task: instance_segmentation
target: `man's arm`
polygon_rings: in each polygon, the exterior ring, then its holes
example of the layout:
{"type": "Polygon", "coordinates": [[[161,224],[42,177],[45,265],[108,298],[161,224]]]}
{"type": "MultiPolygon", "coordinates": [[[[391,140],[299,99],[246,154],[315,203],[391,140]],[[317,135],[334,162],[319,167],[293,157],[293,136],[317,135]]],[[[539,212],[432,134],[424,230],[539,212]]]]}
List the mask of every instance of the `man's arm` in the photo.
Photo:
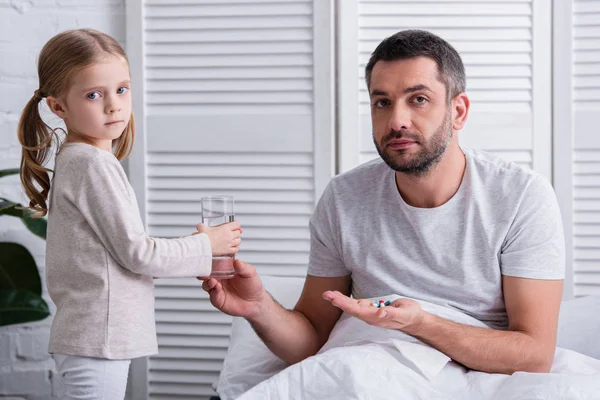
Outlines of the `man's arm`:
{"type": "Polygon", "coordinates": [[[233,262],[236,274],[232,279],[222,280],[210,279],[203,281],[202,288],[208,292],[212,305],[226,314],[246,318],[271,351],[286,362],[293,364],[315,354],[323,345],[341,314],[340,310],[323,300],[322,293],[329,289],[349,296],[351,287],[350,275],[338,277],[319,277],[308,275],[300,299],[293,311],[286,310],[272,299],[263,287],[254,267],[237,259],[233,262]]]}
{"type": "Polygon", "coordinates": [[[533,372],[549,372],[553,361],[563,280],[537,280],[504,276],[503,281],[505,302],[509,321],[508,331],[496,330],[471,326],[453,322],[423,311],[417,302],[407,299],[396,300],[390,307],[380,308],[372,307],[366,300],[354,300],[335,292],[325,292],[324,297],[346,312],[370,324],[390,329],[398,329],[417,338],[442,352],[454,360],[472,369],[485,372],[511,374],[516,371],[533,372]]]}
{"type": "Polygon", "coordinates": [[[293,310],[286,310],[269,296],[262,301],[257,312],[248,318],[255,331],[273,353],[288,363],[293,364],[317,353],[327,340],[331,331],[341,315],[342,311],[323,300],[322,293],[328,290],[336,290],[348,295],[350,294],[350,276],[330,278],[318,277],[308,275],[300,299],[293,310]]]}
{"type": "Polygon", "coordinates": [[[444,353],[456,361],[472,369],[486,372],[511,374],[517,371],[534,372],[549,372],[554,356],[559,311],[562,293],[562,280],[547,281],[503,276],[504,297],[509,321],[508,331],[494,330],[464,325],[438,317],[424,312],[422,322],[416,325],[407,327],[403,330],[444,353]]]}

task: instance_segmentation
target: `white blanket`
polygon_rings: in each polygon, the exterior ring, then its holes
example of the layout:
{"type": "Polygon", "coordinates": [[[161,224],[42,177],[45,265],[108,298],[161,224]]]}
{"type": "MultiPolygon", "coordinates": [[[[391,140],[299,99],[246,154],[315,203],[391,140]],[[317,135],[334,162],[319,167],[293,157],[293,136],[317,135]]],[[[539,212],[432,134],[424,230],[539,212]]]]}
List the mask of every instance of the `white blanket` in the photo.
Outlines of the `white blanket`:
{"type": "MultiPolygon", "coordinates": [[[[553,399],[569,400],[600,399],[600,361],[569,350],[557,348],[551,374],[517,373],[512,375],[490,374],[468,370],[456,363],[440,352],[401,332],[371,326],[357,319],[344,314],[332,332],[329,340],[318,354],[288,368],[251,389],[239,398],[243,400],[254,399],[268,400],[283,399],[297,400],[332,399],[346,400],[357,399],[421,399],[425,400],[444,399],[470,400],[553,399]]],[[[421,302],[422,307],[427,311],[458,322],[479,326],[485,326],[480,322],[452,309],[421,302]]],[[[400,297],[393,295],[385,297],[392,300],[400,297]]]]}

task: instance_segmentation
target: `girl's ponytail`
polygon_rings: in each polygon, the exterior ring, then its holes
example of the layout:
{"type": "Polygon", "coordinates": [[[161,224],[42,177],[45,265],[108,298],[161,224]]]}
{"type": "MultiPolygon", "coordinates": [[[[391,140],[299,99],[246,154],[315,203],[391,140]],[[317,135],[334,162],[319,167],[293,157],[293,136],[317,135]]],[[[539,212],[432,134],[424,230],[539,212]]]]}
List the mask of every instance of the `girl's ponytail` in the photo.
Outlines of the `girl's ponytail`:
{"type": "Polygon", "coordinates": [[[22,149],[22,155],[20,169],[20,175],[21,181],[27,195],[30,200],[29,206],[33,211],[33,217],[39,218],[45,216],[48,210],[47,201],[50,188],[50,181],[49,172],[53,171],[44,166],[48,160],[55,132],[42,120],[39,110],[39,103],[44,98],[43,94],[36,90],[33,96],[26,105],[22,113],[18,126],[18,136],[22,149]]]}

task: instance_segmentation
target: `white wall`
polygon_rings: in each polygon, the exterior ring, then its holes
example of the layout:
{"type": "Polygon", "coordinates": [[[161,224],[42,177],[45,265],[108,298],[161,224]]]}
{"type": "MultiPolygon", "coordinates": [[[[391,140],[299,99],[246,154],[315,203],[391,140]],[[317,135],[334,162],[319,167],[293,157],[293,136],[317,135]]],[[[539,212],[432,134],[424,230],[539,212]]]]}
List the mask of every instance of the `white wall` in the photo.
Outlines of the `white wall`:
{"type": "MultiPolygon", "coordinates": [[[[19,167],[20,149],[16,133],[18,119],[22,108],[38,86],[36,59],[44,43],[53,35],[64,30],[79,27],[88,27],[98,29],[112,35],[124,45],[125,35],[125,0],[0,0],[0,169],[19,167]]],[[[37,323],[0,328],[0,395],[11,395],[11,399],[47,400],[53,397],[53,363],[47,352],[50,322],[50,318],[37,323]]],[[[18,219],[10,217],[0,217],[0,241],[14,241],[24,245],[33,253],[44,280],[44,241],[29,233],[18,219]]],[[[0,179],[0,196],[25,203],[18,176],[0,179]]],[[[45,299],[49,301],[43,283],[45,299]]]]}

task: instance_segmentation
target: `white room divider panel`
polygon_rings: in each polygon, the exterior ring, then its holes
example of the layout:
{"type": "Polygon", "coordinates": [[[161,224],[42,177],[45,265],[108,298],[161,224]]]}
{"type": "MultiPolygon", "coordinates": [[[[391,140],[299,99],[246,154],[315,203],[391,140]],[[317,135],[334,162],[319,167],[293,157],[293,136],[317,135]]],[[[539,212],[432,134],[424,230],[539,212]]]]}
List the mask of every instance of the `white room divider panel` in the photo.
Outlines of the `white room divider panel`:
{"type": "MultiPolygon", "coordinates": [[[[337,90],[338,172],[343,172],[377,155],[372,144],[368,96],[364,79],[364,67],[372,50],[382,39],[404,28],[428,29],[450,41],[462,55],[468,74],[467,91],[473,103],[468,125],[459,135],[464,145],[489,151],[538,171],[553,180],[563,214],[567,244],[567,276],[564,296],[600,294],[600,131],[592,116],[600,114],[600,0],[554,1],[554,17],[550,0],[337,0],[337,44],[334,48],[334,0],[128,0],[128,51],[131,59],[134,105],[139,131],[128,171],[150,234],[169,237],[190,234],[200,217],[199,197],[211,194],[234,194],[237,214],[245,230],[240,258],[257,265],[261,274],[301,276],[305,275],[309,241],[307,225],[313,206],[334,171],[334,90],[337,90]],[[334,50],[337,55],[337,88],[334,84],[334,50]]],[[[147,360],[136,360],[132,373],[134,399],[171,399],[208,398],[227,349],[230,318],[214,311],[195,279],[157,280],[156,307],[160,354],[147,360]]]]}
{"type": "MultiPolygon", "coordinates": [[[[144,74],[137,81],[136,111],[143,127],[140,142],[130,164],[130,175],[146,214],[148,231],[153,236],[172,237],[190,234],[200,219],[200,197],[208,195],[234,195],[236,216],[245,230],[239,258],[256,265],[260,274],[305,276],[309,247],[308,219],[323,188],[333,173],[333,8],[331,2],[318,0],[234,0],[186,0],[174,2],[167,0],[138,0],[129,5],[130,35],[137,38],[130,48],[134,73],[144,74]]],[[[231,318],[213,309],[198,280],[193,279],[161,279],[156,281],[156,319],[160,350],[158,355],[135,364],[133,397],[153,399],[204,398],[214,393],[211,386],[217,379],[227,348],[231,318]]]]}
{"type": "Polygon", "coordinates": [[[577,296],[593,294],[600,295],[600,127],[598,123],[600,112],[600,0],[585,1],[575,0],[573,4],[573,120],[574,124],[573,159],[573,212],[574,280],[575,284],[574,293],[577,296]]]}
{"type": "Polygon", "coordinates": [[[462,144],[496,153],[506,158],[535,169],[551,178],[551,3],[544,0],[511,0],[505,1],[471,0],[458,2],[451,0],[389,0],[385,1],[359,0],[339,1],[339,67],[340,131],[339,164],[342,172],[378,155],[371,140],[371,127],[368,95],[364,81],[364,68],[372,52],[381,40],[402,29],[414,28],[430,30],[452,43],[463,57],[468,78],[467,91],[472,101],[472,110],[466,127],[459,135],[462,144]]]}

